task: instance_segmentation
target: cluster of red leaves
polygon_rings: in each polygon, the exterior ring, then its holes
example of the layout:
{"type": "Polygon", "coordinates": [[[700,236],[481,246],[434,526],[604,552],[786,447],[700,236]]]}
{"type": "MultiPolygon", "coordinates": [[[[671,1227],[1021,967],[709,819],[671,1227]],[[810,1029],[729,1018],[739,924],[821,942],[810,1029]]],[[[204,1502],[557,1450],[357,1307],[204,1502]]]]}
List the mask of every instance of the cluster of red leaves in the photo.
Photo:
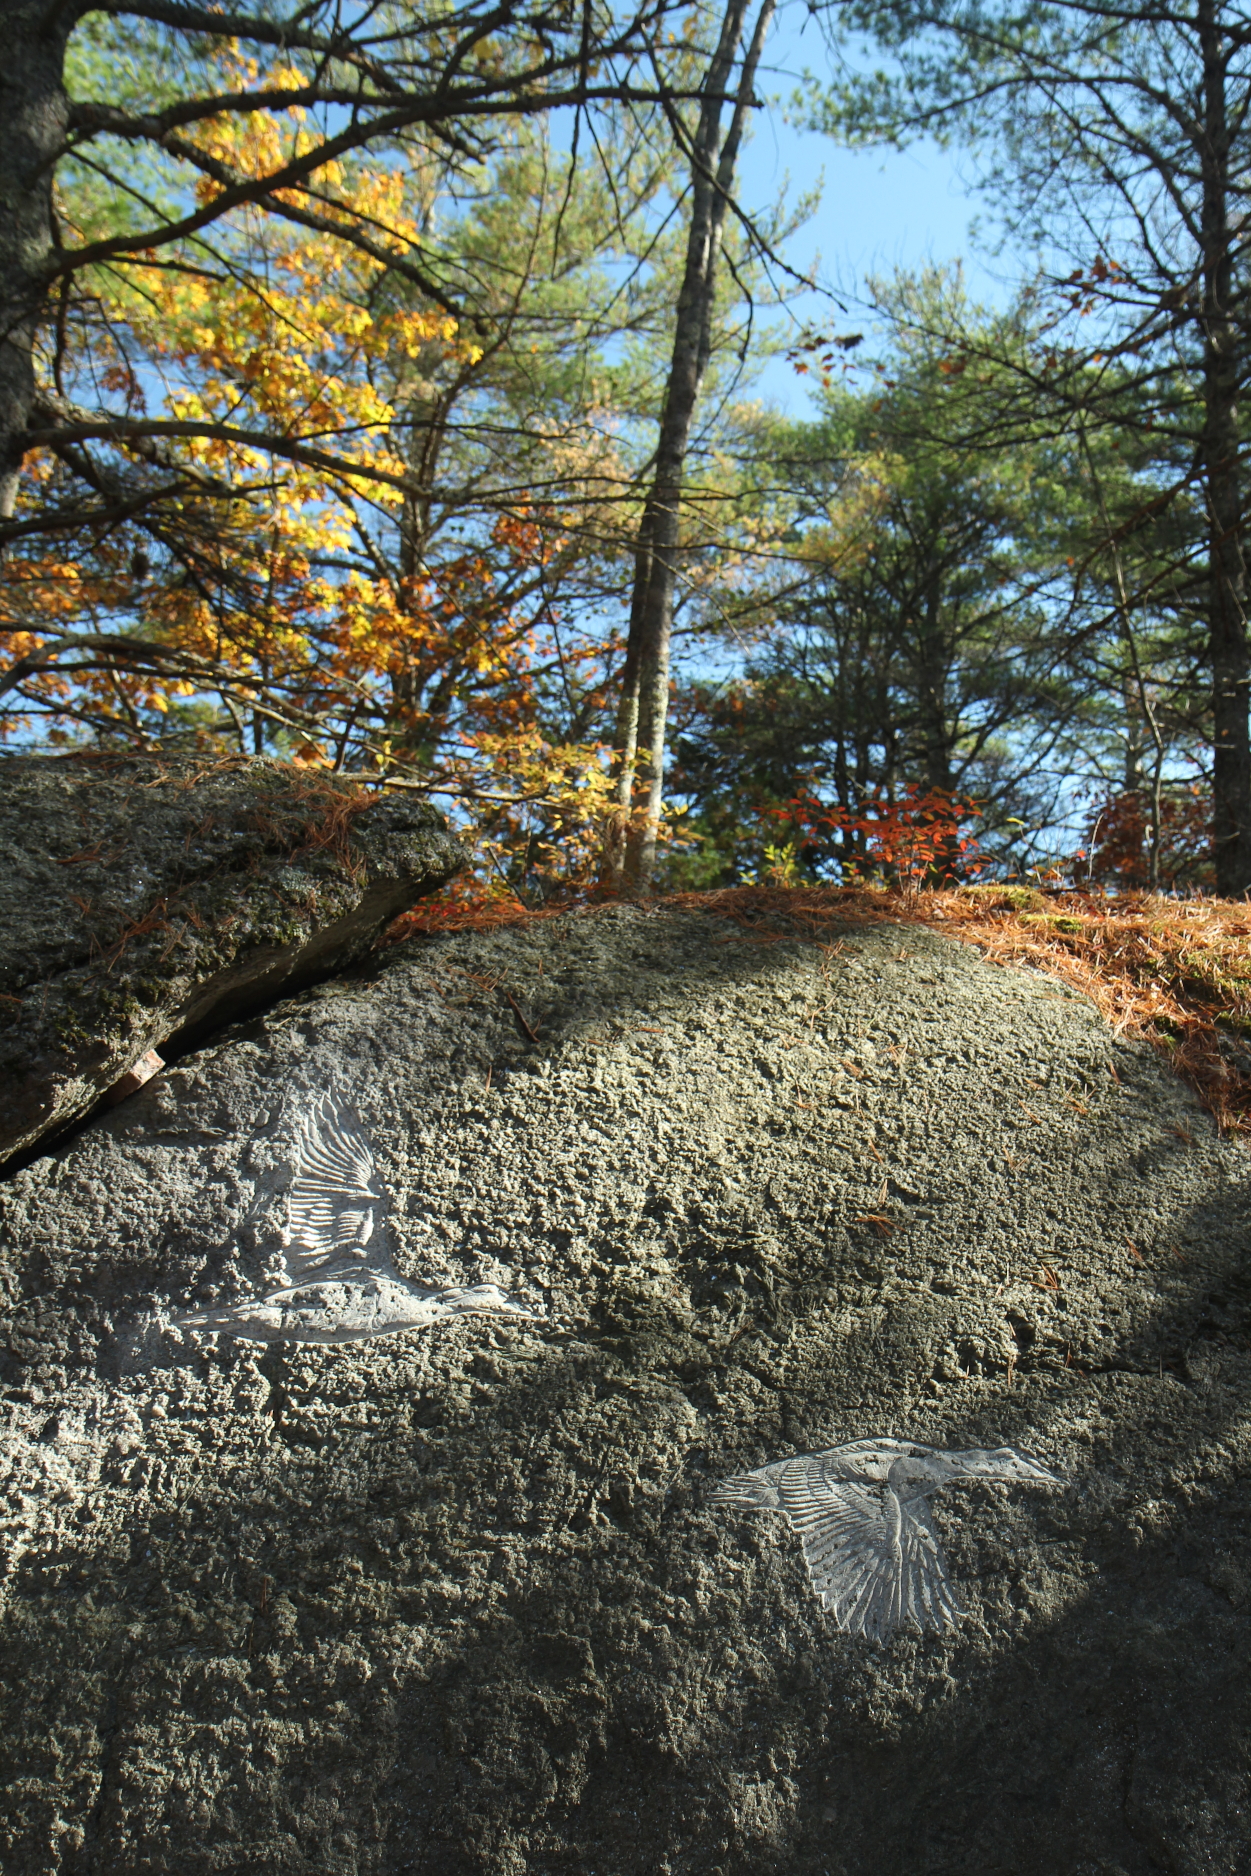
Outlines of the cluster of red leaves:
{"type": "MultiPolygon", "coordinates": [[[[1090,996],[1117,1035],[1150,1041],[1197,1091],[1223,1132],[1251,1136],[1251,908],[1242,902],[1034,890],[1016,886],[891,892],[868,888],[794,888],[750,886],[706,893],[679,893],[650,901],[655,907],[695,911],[731,920],[744,940],[765,945],[804,939],[826,944],[848,925],[888,922],[921,924],[973,944],[998,964],[1038,968],[1090,996]]],[[[559,915],[560,909],[430,902],[406,915],[391,930],[396,938],[525,924],[559,915]]]]}
{"type": "MultiPolygon", "coordinates": [[[[1142,889],[1149,884],[1149,849],[1153,815],[1152,802],[1146,790],[1126,790],[1104,801],[1093,816],[1089,846],[1089,875],[1103,884],[1142,889]]],[[[1212,806],[1210,790],[1200,784],[1173,785],[1162,792],[1160,806],[1159,880],[1163,889],[1174,889],[1181,884],[1207,886],[1211,879],[1211,832],[1212,806]]]]}
{"type": "Polygon", "coordinates": [[[409,939],[470,931],[487,931],[545,920],[585,908],[586,901],[558,901],[535,908],[526,904],[518,894],[492,890],[491,883],[471,872],[454,879],[435,897],[424,900],[395,919],[384,934],[384,943],[398,943],[409,939]]]}
{"type": "Polygon", "coordinates": [[[983,870],[976,839],[960,831],[982,812],[976,804],[946,790],[907,786],[891,799],[880,791],[852,810],[840,804],[826,804],[812,794],[801,793],[771,813],[810,838],[835,838],[844,871],[868,878],[878,876],[905,892],[917,892],[921,887],[975,876],[983,870]]]}

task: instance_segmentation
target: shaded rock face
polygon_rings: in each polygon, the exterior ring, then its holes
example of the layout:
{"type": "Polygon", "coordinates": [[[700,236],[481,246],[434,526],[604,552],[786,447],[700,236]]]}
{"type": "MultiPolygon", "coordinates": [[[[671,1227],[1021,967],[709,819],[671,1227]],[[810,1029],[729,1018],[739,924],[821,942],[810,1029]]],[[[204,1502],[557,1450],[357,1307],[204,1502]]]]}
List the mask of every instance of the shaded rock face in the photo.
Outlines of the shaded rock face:
{"type": "Polygon", "coordinates": [[[185,1061],[2,1190],[7,1572],[3,1581],[0,1863],[8,1876],[129,1870],[710,1876],[1233,1871],[1246,1868],[1251,1560],[1246,1152],[1219,1142],[1188,1093],[1144,1050],[1116,1045],[1091,1007],[1043,978],[997,970],[950,940],[887,926],[847,932],[837,945],[761,944],[714,918],[608,911],[511,933],[423,942],[289,1002],[185,1061]],[[1033,1451],[1065,1477],[1059,1489],[973,1484],[934,1503],[964,1621],[939,1638],[901,1632],[885,1647],[842,1635],[813,1598],[796,1539],[773,1518],[709,1505],[717,1480],[785,1454],[870,1436],[1033,1451]],[[327,1086],[355,1104],[387,1196],[390,1255],[409,1279],[501,1285],[549,1309],[542,1322],[469,1317],[354,1345],[252,1345],[171,1331],[176,1313],[253,1293],[281,1243],[298,1119],[327,1086]]]}
{"type": "Polygon", "coordinates": [[[288,766],[260,760],[222,763],[76,756],[4,759],[0,769],[0,1163],[81,1116],[151,1050],[185,1041],[363,954],[389,920],[454,873],[466,857],[433,810],[388,798],[361,807],[356,790],[288,766]]]}

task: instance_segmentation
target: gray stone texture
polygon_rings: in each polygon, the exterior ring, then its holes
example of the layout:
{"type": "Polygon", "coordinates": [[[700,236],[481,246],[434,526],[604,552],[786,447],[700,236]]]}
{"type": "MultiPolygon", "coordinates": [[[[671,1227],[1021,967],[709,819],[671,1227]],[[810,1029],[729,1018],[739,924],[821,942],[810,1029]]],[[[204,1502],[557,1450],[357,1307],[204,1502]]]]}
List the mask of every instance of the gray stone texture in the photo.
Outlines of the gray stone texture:
{"type": "Polygon", "coordinates": [[[393,797],[374,802],[353,786],[278,762],[77,756],[0,758],[0,1164],[82,1116],[150,1050],[182,1042],[361,956],[391,919],[456,871],[467,856],[432,809],[393,797]]]}
{"type": "Polygon", "coordinates": [[[1091,1006],[1045,977],[997,969],[946,937],[886,924],[846,931],[835,944],[775,943],[710,916],[613,909],[500,932],[407,943],[217,1039],[0,1188],[4,1538],[0,1864],[8,1876],[262,1871],[318,1876],[760,1876],[1007,1876],[1191,1876],[1248,1869],[1251,1550],[1248,1162],[1147,1049],[1116,1042],[1091,1006]],[[935,1501],[935,1519],[967,1614],[954,1634],[872,1642],[839,1634],[811,1592],[798,1541],[776,1519],[709,1504],[718,1480],[785,1455],[872,1436],[1033,1451],[1067,1481],[1045,1491],[979,1483],[935,1501]],[[175,1314],[253,1293],[280,1247],[298,1116],[329,1085],[360,1112],[388,1193],[396,1269],[421,1281],[498,1283],[550,1312],[539,1322],[468,1317],[353,1345],[249,1345],[171,1329],[175,1314]]]}

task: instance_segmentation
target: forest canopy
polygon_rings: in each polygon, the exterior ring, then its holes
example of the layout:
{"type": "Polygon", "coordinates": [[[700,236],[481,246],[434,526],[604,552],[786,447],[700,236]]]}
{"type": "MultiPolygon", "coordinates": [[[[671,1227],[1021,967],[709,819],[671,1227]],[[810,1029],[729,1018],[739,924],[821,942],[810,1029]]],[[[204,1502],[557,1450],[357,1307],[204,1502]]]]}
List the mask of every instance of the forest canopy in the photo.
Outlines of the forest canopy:
{"type": "Polygon", "coordinates": [[[802,89],[769,65],[785,8],[711,5],[211,9],[143,1],[130,7],[8,7],[0,369],[3,721],[8,746],[267,754],[430,795],[478,839],[479,883],[535,903],[593,888],[1015,874],[1240,895],[1251,886],[1242,390],[1247,358],[1248,18],[1240,8],[867,4],[808,7],[821,30],[802,89]],[[1030,259],[1013,291],[980,306],[955,268],[900,275],[836,296],[787,263],[812,200],[746,202],[740,157],[754,121],[784,110],[852,146],[938,136],[969,152],[994,224],[1030,259]],[[802,416],[759,397],[755,375],[781,354],[811,394],[802,416]]]}

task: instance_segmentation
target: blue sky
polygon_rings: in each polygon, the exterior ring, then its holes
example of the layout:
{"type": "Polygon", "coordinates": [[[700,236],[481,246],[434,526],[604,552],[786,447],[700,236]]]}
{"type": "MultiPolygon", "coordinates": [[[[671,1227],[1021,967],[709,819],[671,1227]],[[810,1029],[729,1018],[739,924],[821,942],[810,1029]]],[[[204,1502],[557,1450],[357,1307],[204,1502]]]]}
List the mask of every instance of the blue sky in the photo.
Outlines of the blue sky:
{"type": "MultiPolygon", "coordinates": [[[[983,208],[972,187],[972,159],[927,142],[906,149],[846,150],[825,135],[797,128],[790,100],[806,67],[818,76],[828,65],[827,51],[815,30],[800,31],[798,9],[782,8],[757,89],[770,99],[769,107],[754,114],[751,137],[739,164],[739,197],[747,210],[765,209],[785,186],[792,202],[824,177],[818,213],[787,243],[786,260],[800,271],[812,273],[849,300],[863,291],[866,276],[962,260],[970,292],[987,301],[1002,301],[1013,268],[1009,258],[996,259],[970,240],[970,226],[983,208]]],[[[759,381],[756,393],[800,416],[807,406],[803,382],[782,359],[769,364],[759,381]]],[[[843,331],[864,325],[864,318],[842,317],[813,295],[794,303],[798,317],[843,331]]]]}

